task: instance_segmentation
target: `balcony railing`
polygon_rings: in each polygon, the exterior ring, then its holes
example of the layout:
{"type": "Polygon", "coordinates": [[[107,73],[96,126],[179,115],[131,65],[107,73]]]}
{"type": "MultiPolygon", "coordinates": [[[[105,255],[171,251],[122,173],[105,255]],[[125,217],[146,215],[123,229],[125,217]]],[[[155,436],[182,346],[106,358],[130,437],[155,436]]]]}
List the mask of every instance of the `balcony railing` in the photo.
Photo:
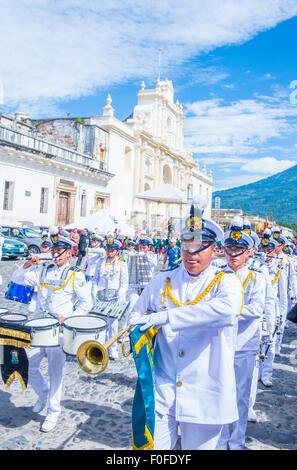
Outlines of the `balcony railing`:
{"type": "Polygon", "coordinates": [[[98,172],[108,172],[107,163],[106,161],[99,161],[87,155],[79,153],[75,151],[58,145],[53,143],[42,140],[34,136],[25,134],[13,129],[0,125],[0,142],[2,141],[10,144],[16,147],[19,147],[24,150],[30,150],[36,153],[39,153],[48,158],[56,158],[61,160],[65,160],[88,169],[88,170],[98,172]]]}

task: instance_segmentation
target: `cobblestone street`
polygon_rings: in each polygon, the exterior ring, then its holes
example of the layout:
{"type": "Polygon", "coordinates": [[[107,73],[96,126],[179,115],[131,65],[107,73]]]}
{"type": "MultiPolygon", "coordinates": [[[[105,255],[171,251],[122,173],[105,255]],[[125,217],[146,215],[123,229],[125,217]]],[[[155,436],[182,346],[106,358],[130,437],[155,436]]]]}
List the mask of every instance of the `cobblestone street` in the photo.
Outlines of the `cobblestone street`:
{"type": "MultiPolygon", "coordinates": [[[[1,381],[0,388],[0,449],[131,449],[131,415],[132,403],[137,377],[133,359],[120,356],[119,360],[110,362],[107,370],[100,376],[90,376],[83,372],[72,358],[68,357],[64,368],[64,392],[62,402],[62,413],[57,426],[53,432],[45,434],[38,430],[45,414],[45,410],[40,414],[34,414],[31,409],[37,398],[30,386],[23,394],[20,384],[16,380],[7,391],[1,381]]],[[[276,358],[275,371],[272,388],[266,388],[260,384],[255,409],[258,416],[258,423],[249,423],[247,434],[247,447],[254,450],[271,449],[297,449],[297,326],[291,323],[285,332],[283,347],[280,356],[276,358]]],[[[21,303],[5,300],[4,294],[12,272],[21,261],[11,261],[1,260],[0,265],[0,273],[3,278],[3,284],[0,288],[0,307],[5,307],[11,312],[24,312],[26,307],[21,303]]],[[[47,374],[47,364],[45,360],[41,366],[43,374],[47,374]]]]}

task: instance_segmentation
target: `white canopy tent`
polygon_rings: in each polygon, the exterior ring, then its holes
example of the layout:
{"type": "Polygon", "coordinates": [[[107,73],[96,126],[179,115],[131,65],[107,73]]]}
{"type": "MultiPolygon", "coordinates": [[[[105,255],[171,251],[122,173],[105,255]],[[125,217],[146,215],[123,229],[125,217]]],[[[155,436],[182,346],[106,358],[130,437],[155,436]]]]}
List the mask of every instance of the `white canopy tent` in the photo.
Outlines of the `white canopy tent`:
{"type": "MultiPolygon", "coordinates": [[[[170,204],[179,204],[180,208],[180,219],[182,216],[182,205],[188,204],[187,195],[182,191],[174,186],[170,184],[163,184],[162,186],[147,190],[141,193],[136,194],[135,197],[141,199],[145,200],[148,202],[156,202],[158,205],[158,214],[159,212],[159,204],[164,204],[167,206],[170,204]]],[[[166,207],[166,219],[169,220],[169,209],[170,208],[166,207]]]]}
{"type": "Polygon", "coordinates": [[[131,237],[133,237],[135,234],[135,228],[123,222],[118,221],[116,225],[115,226],[116,229],[118,229],[120,235],[131,237]]]}
{"type": "Polygon", "coordinates": [[[65,229],[75,229],[73,228],[82,229],[87,228],[88,230],[93,231],[98,228],[101,234],[105,235],[114,233],[115,229],[117,229],[120,235],[132,237],[136,234],[134,228],[123,221],[119,221],[115,222],[111,214],[107,210],[103,209],[89,216],[85,217],[81,217],[75,222],[66,226],[65,229]]]}
{"type": "Polygon", "coordinates": [[[81,217],[75,222],[66,226],[65,229],[75,229],[73,228],[82,229],[87,228],[88,230],[93,231],[98,227],[100,234],[106,234],[113,233],[117,226],[114,221],[110,214],[104,209],[86,217],[81,217]]]}
{"type": "Polygon", "coordinates": [[[170,184],[165,184],[161,186],[151,189],[135,195],[136,198],[143,199],[154,202],[172,204],[186,204],[188,203],[187,199],[187,195],[182,191],[174,186],[170,184]]]}

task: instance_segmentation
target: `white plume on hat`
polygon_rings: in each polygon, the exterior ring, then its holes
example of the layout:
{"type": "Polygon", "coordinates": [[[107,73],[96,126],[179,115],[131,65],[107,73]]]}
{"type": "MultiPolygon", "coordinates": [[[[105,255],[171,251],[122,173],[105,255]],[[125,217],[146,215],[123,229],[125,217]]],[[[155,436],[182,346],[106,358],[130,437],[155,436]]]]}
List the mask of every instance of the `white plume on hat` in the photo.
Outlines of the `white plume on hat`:
{"type": "Polygon", "coordinates": [[[194,212],[195,216],[202,218],[204,210],[205,210],[208,204],[208,200],[205,196],[198,194],[194,195],[192,201],[192,205],[194,208],[194,212]]]}
{"type": "Polygon", "coordinates": [[[272,233],[270,229],[268,228],[267,227],[264,231],[263,235],[267,235],[271,236],[272,233]]]}
{"type": "Polygon", "coordinates": [[[53,226],[49,227],[49,234],[54,235],[58,233],[59,231],[57,227],[56,226],[53,226]]]}
{"type": "Polygon", "coordinates": [[[234,227],[236,227],[242,229],[243,227],[243,221],[241,217],[240,216],[236,216],[232,219],[231,224],[231,228],[234,227]]]}
{"type": "Polygon", "coordinates": [[[243,225],[251,226],[250,222],[246,216],[243,221],[243,225]]]}
{"type": "Polygon", "coordinates": [[[273,232],[280,232],[280,230],[277,226],[273,226],[271,230],[273,232]]]}

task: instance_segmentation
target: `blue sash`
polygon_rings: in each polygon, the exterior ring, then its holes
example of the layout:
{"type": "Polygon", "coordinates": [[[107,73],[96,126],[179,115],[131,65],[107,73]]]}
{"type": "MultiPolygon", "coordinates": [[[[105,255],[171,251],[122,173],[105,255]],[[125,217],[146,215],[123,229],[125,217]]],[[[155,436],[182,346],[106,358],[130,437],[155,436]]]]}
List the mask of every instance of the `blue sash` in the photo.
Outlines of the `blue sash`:
{"type": "Polygon", "coordinates": [[[132,410],[132,446],[133,450],[152,450],[154,445],[153,440],[154,433],[155,415],[154,379],[153,349],[157,330],[152,327],[144,332],[138,331],[142,325],[138,325],[130,334],[130,343],[138,375],[138,380],[136,386],[132,410]]]}

